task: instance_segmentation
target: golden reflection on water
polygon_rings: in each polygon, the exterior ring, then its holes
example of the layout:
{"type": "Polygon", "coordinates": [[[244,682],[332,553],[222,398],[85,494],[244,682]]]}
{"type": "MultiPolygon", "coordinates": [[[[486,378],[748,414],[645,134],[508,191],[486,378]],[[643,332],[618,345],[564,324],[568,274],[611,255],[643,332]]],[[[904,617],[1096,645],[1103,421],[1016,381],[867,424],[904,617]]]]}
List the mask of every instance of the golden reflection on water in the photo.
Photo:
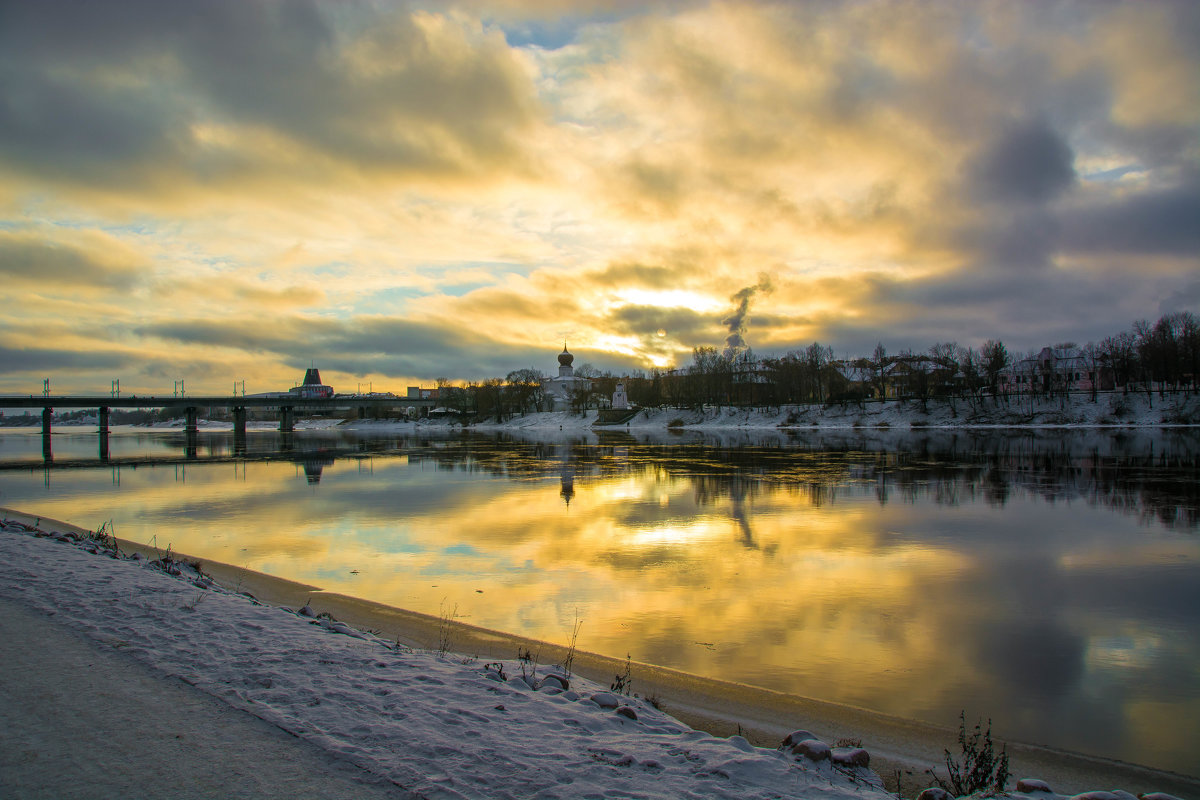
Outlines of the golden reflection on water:
{"type": "Polygon", "coordinates": [[[410,464],[388,460],[365,478],[351,461],[325,468],[321,487],[309,487],[294,465],[253,463],[239,471],[219,465],[177,476],[159,468],[139,472],[161,480],[123,479],[122,536],[262,571],[344,593],[432,614],[454,608],[463,622],[564,643],[577,617],[584,621],[578,644],[584,649],[871,707],[882,708],[907,684],[906,702],[933,708],[946,688],[944,681],[912,682],[913,671],[943,670],[962,657],[937,634],[944,618],[935,587],[970,566],[962,554],[926,544],[881,539],[883,511],[875,505],[824,506],[802,492],[761,492],[752,497],[712,497],[700,502],[694,481],[653,470],[578,481],[568,505],[557,480],[460,484],[454,472],[419,472],[433,493],[442,480],[452,485],[455,502],[338,508],[322,514],[322,502],[296,503],[295,493],[333,493],[341,475],[368,498],[384,492],[410,464]],[[176,479],[189,483],[189,500],[204,516],[180,513],[176,479]]]}
{"type": "MultiPolygon", "coordinates": [[[[885,484],[866,467],[848,466],[844,455],[772,456],[788,478],[748,478],[715,455],[706,468],[686,459],[604,458],[578,465],[551,446],[539,455],[450,457],[310,458],[303,463],[263,461],[113,469],[119,489],[39,498],[37,511],[91,527],[113,518],[122,537],[315,585],[324,589],[435,615],[453,611],[463,622],[564,644],[580,619],[579,648],[951,725],[965,705],[969,716],[992,716],[1016,738],[1068,742],[1078,749],[1109,754],[1122,744],[1124,757],[1186,771],[1194,765],[1171,742],[1199,735],[1194,617],[1162,620],[1164,603],[1149,599],[1164,577],[1186,598],[1200,551],[1193,531],[1150,537],[1127,535],[1138,528],[1097,504],[1021,502],[983,473],[968,479],[950,468],[934,467],[934,478],[901,469],[885,484]],[[1137,682],[1166,662],[1191,673],[1179,698],[1153,681],[1137,682]],[[1152,608],[1150,618],[1134,616],[1139,602],[1152,608]],[[1181,721],[1169,712],[1173,706],[1192,712],[1181,721]],[[1132,674],[1134,689],[1112,687],[1132,674]]],[[[890,470],[893,456],[871,456],[890,470]]],[[[47,481],[72,481],[59,471],[47,481]]]]}

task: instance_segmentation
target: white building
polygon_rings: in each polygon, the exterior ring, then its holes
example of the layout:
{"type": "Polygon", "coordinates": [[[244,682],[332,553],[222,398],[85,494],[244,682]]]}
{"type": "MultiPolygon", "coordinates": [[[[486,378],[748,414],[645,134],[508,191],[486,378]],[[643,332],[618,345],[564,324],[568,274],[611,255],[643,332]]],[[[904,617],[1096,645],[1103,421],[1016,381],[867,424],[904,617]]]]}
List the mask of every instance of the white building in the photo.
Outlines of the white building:
{"type": "Polygon", "coordinates": [[[625,388],[624,383],[617,383],[613,394],[611,406],[613,410],[626,410],[631,409],[625,388]]]}
{"type": "Polygon", "coordinates": [[[543,383],[543,391],[548,409],[554,411],[569,410],[574,397],[591,389],[591,381],[586,378],[574,376],[573,363],[574,356],[568,352],[564,343],[564,350],[558,357],[559,368],[557,377],[545,379],[543,383]]]}

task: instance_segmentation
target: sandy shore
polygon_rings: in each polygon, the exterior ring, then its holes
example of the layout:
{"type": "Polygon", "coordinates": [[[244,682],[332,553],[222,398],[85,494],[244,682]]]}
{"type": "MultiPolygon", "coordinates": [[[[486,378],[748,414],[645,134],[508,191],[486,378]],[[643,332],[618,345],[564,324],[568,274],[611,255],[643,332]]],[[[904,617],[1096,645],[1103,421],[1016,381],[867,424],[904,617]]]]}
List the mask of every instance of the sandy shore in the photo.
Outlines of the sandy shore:
{"type": "MultiPolygon", "coordinates": [[[[773,747],[792,730],[804,727],[830,743],[842,739],[860,740],[872,757],[872,767],[893,790],[898,773],[906,793],[930,783],[925,770],[942,762],[943,749],[954,745],[957,731],[843,705],[692,675],[634,661],[631,668],[634,692],[660,703],[666,712],[696,729],[724,737],[739,732],[755,745],[773,747]]],[[[249,594],[266,604],[296,608],[307,604],[350,625],[418,649],[436,649],[449,623],[442,619],[321,590],[317,587],[176,553],[176,558],[202,561],[204,571],[224,587],[249,594]]],[[[1200,798],[1200,779],[1038,746],[1008,742],[1013,776],[1045,779],[1058,793],[1074,793],[1099,789],[1120,789],[1130,792],[1167,792],[1185,798],[1200,798]]],[[[485,659],[513,661],[519,648],[529,648],[543,664],[561,663],[567,653],[563,647],[454,622],[449,625],[449,650],[485,659]]],[[[596,654],[577,652],[573,668],[580,675],[605,684],[625,669],[625,661],[596,654]]],[[[85,533],[75,525],[2,508],[4,516],[51,530],[85,533]]],[[[161,553],[140,543],[118,540],[123,551],[157,557],[161,553]]]]}

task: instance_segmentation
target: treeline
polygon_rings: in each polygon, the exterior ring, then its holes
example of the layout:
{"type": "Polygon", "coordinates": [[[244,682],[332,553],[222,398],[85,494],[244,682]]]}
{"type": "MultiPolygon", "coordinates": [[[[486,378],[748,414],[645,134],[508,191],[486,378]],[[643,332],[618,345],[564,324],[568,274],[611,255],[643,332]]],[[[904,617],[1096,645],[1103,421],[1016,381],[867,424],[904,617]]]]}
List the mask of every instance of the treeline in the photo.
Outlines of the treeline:
{"type": "MultiPolygon", "coordinates": [[[[954,342],[938,342],[924,352],[902,350],[893,354],[880,342],[869,356],[836,360],[833,349],[818,342],[780,356],[758,357],[749,349],[694,348],[691,363],[681,368],[638,371],[626,377],[596,370],[586,363],[575,370],[577,376],[590,379],[568,397],[571,411],[608,407],[617,383],[624,383],[630,401],[639,406],[693,408],[724,405],[774,407],[782,405],[844,403],[889,398],[925,400],[942,396],[976,400],[988,397],[1052,395],[1117,389],[1196,392],[1200,367],[1200,318],[1188,311],[1164,315],[1153,323],[1139,319],[1130,329],[1081,346],[1069,341],[1054,344],[1047,359],[1043,351],[1011,352],[1000,340],[988,340],[980,348],[960,347],[954,342]]],[[[549,408],[540,371],[530,368],[511,372],[506,376],[454,387],[447,379],[438,379],[439,405],[465,415],[500,419],[549,408]]]]}

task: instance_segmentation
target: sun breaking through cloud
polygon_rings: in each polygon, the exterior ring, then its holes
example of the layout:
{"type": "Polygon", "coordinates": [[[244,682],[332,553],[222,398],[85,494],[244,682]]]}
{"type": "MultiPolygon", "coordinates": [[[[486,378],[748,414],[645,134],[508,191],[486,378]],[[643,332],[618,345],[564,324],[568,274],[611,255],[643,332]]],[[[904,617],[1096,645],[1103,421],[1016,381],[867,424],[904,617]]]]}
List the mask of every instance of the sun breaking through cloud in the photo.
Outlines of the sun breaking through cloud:
{"type": "Polygon", "coordinates": [[[0,4],[0,392],[34,393],[48,375],[62,391],[101,391],[115,379],[134,392],[165,391],[175,379],[214,393],[244,378],[250,391],[287,388],[314,362],[334,386],[430,384],[437,377],[475,381],[530,366],[550,372],[563,334],[582,361],[619,372],[685,363],[697,345],[778,354],[819,340],[844,353],[1002,339],[1015,351],[1066,339],[1087,341],[1170,311],[1200,311],[1200,8],[1182,0],[1100,3],[926,0],[853,2],[399,3],[219,0],[202,4],[50,1],[0,4]]]}

